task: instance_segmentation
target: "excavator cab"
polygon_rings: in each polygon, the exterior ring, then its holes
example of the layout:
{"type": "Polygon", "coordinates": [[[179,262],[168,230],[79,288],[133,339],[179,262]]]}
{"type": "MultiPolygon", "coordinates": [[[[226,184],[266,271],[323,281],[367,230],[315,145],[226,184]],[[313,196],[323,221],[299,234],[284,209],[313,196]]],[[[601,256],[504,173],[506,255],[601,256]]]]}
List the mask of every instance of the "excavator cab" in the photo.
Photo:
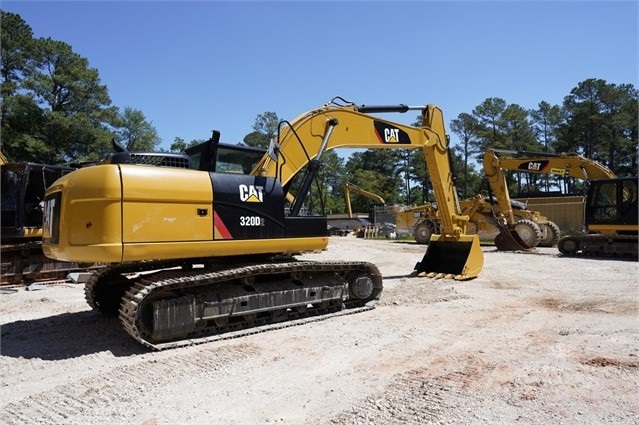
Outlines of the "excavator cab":
{"type": "Polygon", "coordinates": [[[211,138],[207,141],[186,149],[185,153],[191,158],[192,168],[205,171],[249,174],[255,165],[265,154],[266,150],[254,147],[235,145],[220,143],[220,131],[214,130],[211,138]]]}
{"type": "Polygon", "coordinates": [[[629,178],[605,179],[595,180],[590,182],[585,212],[585,223],[588,228],[589,232],[597,231],[603,233],[609,233],[613,230],[617,233],[624,233],[624,226],[633,226],[633,231],[628,233],[635,233],[638,222],[637,187],[637,177],[629,178]]]}

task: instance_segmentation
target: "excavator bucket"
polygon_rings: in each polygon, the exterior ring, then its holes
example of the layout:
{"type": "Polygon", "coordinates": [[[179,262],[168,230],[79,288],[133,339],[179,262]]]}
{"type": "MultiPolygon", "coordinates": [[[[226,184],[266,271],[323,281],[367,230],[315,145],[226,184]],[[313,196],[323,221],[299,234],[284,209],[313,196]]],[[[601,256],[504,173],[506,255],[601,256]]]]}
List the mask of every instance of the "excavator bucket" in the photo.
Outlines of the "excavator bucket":
{"type": "Polygon", "coordinates": [[[532,249],[528,244],[526,244],[515,230],[509,228],[506,224],[502,223],[497,219],[496,222],[499,232],[494,241],[496,248],[500,251],[528,251],[532,249]]]}
{"type": "Polygon", "coordinates": [[[457,238],[446,238],[441,235],[433,235],[430,240],[427,250],[422,260],[416,264],[415,269],[410,276],[423,276],[437,278],[451,278],[457,280],[467,280],[477,277],[482,269],[484,261],[483,253],[481,249],[479,239],[477,235],[462,235],[457,238]]]}

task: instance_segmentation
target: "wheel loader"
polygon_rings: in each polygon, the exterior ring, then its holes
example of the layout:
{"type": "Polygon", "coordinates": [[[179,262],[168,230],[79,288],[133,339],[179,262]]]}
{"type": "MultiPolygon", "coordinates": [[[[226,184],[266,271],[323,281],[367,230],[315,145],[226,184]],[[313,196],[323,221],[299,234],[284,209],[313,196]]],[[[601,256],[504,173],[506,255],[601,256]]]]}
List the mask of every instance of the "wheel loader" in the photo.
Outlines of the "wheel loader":
{"type": "MultiPolygon", "coordinates": [[[[552,246],[557,243],[560,235],[559,227],[537,211],[528,210],[525,204],[511,199],[511,210],[514,218],[511,228],[505,230],[510,234],[517,233],[511,238],[517,238],[522,243],[513,245],[517,248],[527,249],[539,246],[552,246]]],[[[440,224],[438,213],[437,204],[426,203],[428,204],[408,206],[395,211],[395,216],[398,228],[405,232],[412,234],[417,243],[424,244],[428,243],[432,234],[438,233],[440,224]]],[[[500,232],[495,216],[499,214],[499,208],[494,197],[492,203],[488,196],[479,194],[474,197],[461,200],[460,205],[463,214],[469,216],[469,221],[466,233],[471,234],[482,232],[490,238],[494,238],[500,232]]],[[[497,248],[511,250],[513,243],[506,246],[498,245],[497,248]]]]}
{"type": "Polygon", "coordinates": [[[146,347],[161,349],[189,345],[283,326],[300,319],[304,321],[373,309],[383,290],[383,277],[375,264],[357,260],[357,253],[342,261],[302,261],[295,257],[299,253],[326,249],[329,240],[325,215],[301,215],[305,202],[325,151],[340,148],[422,149],[442,217],[441,234],[433,236],[425,254],[407,275],[465,280],[477,277],[483,266],[483,256],[477,236],[465,235],[468,217],[462,215],[455,194],[449,160],[449,145],[441,110],[435,106],[381,105],[357,105],[338,97],[319,108],[301,114],[291,122],[283,121],[267,152],[220,143],[220,132],[214,131],[212,139],[189,150],[189,154],[118,152],[97,165],[77,170],[57,180],[46,192],[43,246],[46,256],[63,261],[101,261],[110,265],[94,273],[85,285],[85,298],[91,307],[106,314],[118,314],[125,331],[146,347]],[[410,110],[422,110],[423,122],[418,128],[378,118],[381,113],[401,113],[410,110]]]}

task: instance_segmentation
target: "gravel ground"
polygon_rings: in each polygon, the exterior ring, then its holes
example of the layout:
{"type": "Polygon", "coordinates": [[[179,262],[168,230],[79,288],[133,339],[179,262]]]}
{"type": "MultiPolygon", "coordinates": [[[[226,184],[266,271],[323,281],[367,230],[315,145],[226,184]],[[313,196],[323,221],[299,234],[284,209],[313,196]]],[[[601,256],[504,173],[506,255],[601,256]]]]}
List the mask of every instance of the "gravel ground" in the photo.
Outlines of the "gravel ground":
{"type": "Polygon", "coordinates": [[[405,242],[332,237],[327,251],[301,256],[313,260],[349,259],[375,262],[384,276],[384,294],[375,310],[238,338],[159,352],[149,351],[123,333],[116,318],[106,318],[88,309],[81,284],[57,284],[38,291],[21,290],[0,294],[0,424],[259,424],[276,423],[321,425],[334,424],[639,424],[638,368],[639,362],[638,280],[639,262],[561,257],[555,248],[539,248],[530,253],[507,253],[483,246],[485,264],[479,278],[463,282],[407,277],[416,262],[424,255],[425,247],[405,242]]]}

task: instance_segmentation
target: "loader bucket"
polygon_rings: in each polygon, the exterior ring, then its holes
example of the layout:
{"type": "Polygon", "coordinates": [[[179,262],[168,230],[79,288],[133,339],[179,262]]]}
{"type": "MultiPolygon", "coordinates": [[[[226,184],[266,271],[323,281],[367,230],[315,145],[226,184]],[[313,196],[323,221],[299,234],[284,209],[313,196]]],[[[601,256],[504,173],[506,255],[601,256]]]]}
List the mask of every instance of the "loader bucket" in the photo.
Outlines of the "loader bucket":
{"type": "Polygon", "coordinates": [[[427,250],[422,260],[416,264],[415,269],[410,276],[423,276],[437,278],[451,278],[457,280],[467,280],[477,277],[482,269],[484,261],[483,253],[480,246],[479,237],[476,235],[462,235],[456,238],[446,238],[441,235],[433,235],[430,240],[427,250]]]}
{"type": "Polygon", "coordinates": [[[500,251],[528,251],[532,249],[530,246],[525,243],[514,229],[511,229],[506,225],[497,220],[496,222],[499,232],[494,241],[496,248],[500,251]]]}

